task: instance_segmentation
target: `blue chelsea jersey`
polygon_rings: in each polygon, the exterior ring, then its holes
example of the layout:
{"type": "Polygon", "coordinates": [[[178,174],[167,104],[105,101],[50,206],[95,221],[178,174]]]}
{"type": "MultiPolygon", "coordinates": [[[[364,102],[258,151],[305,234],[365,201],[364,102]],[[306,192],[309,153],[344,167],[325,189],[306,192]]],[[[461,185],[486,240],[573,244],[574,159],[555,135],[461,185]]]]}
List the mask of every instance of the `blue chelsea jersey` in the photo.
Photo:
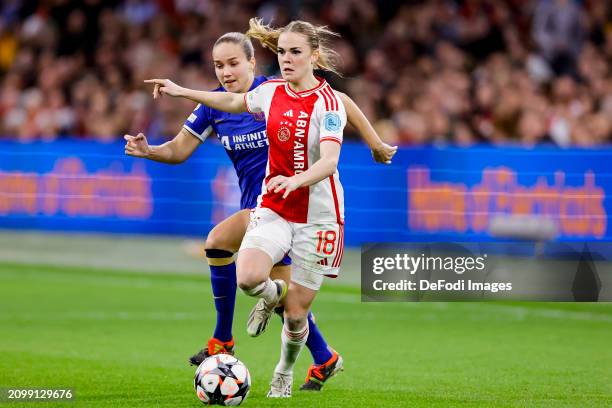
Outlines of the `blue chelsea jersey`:
{"type": "MultiPolygon", "coordinates": [[[[203,141],[214,131],[225,149],[236,171],[241,192],[241,198],[240,209],[255,208],[265,174],[268,156],[268,140],[266,132],[265,116],[251,114],[247,112],[238,114],[224,112],[202,105],[198,105],[182,126],[197,138],[203,141]]],[[[254,80],[250,91],[269,79],[264,76],[258,76],[254,80]]],[[[227,92],[223,87],[218,87],[214,92],[227,92]]]]}

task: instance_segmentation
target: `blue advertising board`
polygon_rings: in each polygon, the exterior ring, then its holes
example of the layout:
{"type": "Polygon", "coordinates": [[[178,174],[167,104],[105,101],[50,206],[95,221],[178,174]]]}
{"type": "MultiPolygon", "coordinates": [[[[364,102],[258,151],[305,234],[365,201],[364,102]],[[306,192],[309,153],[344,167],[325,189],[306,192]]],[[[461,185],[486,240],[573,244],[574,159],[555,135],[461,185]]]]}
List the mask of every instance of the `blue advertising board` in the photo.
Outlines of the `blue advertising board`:
{"type": "MultiPolygon", "coordinates": [[[[608,215],[611,211],[612,173],[608,170],[612,161],[612,149],[511,148],[476,147],[468,148],[446,147],[400,148],[391,166],[374,164],[365,145],[348,143],[343,146],[340,163],[340,175],[345,191],[346,223],[346,244],[352,246],[367,242],[394,242],[424,240],[491,240],[490,225],[493,218],[500,215],[533,215],[556,224],[559,240],[611,240],[608,215]]],[[[232,166],[221,145],[213,141],[203,144],[186,163],[170,165],[124,156],[122,142],[108,144],[78,140],[61,140],[53,142],[20,143],[7,141],[0,143],[0,228],[17,229],[204,236],[215,224],[238,209],[240,193],[232,166]]]]}

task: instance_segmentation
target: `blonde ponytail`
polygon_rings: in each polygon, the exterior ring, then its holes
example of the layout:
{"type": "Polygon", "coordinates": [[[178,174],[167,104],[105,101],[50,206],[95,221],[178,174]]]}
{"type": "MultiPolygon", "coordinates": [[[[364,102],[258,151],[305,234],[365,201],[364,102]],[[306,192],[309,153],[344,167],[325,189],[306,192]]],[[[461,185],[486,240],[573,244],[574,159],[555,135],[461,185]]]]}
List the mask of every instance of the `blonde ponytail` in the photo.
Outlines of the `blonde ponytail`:
{"type": "Polygon", "coordinates": [[[249,21],[249,29],[246,33],[247,37],[254,39],[260,42],[263,47],[268,49],[277,54],[278,39],[282,30],[273,28],[268,25],[263,24],[263,20],[260,18],[251,18],[249,21]]]}
{"type": "Polygon", "coordinates": [[[339,71],[340,58],[338,53],[330,47],[330,39],[340,35],[328,29],[327,26],[316,26],[308,22],[299,20],[293,21],[286,26],[281,28],[273,28],[263,23],[261,18],[251,18],[249,22],[249,29],[245,35],[249,37],[258,40],[263,47],[269,49],[275,53],[278,53],[278,40],[281,33],[288,32],[293,32],[301,34],[305,36],[312,50],[318,50],[319,56],[315,68],[332,72],[339,76],[342,76],[339,71]]]}
{"type": "Polygon", "coordinates": [[[331,37],[340,37],[339,34],[332,31],[326,26],[316,26],[305,22],[301,22],[309,25],[313,27],[317,40],[319,52],[319,58],[317,62],[317,68],[323,70],[331,72],[339,76],[342,76],[338,69],[341,62],[341,58],[337,52],[331,48],[331,37]]]}

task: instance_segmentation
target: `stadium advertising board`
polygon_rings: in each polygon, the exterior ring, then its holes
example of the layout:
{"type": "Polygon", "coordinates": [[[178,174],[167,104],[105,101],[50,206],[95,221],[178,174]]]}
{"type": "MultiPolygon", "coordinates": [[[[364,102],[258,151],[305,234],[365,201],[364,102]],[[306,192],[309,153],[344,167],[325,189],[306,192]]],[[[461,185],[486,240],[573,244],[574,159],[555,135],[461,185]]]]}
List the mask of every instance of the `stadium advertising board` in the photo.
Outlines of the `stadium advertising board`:
{"type": "MultiPolygon", "coordinates": [[[[561,240],[611,240],[608,215],[611,211],[612,175],[607,169],[612,152],[606,149],[592,150],[541,148],[528,149],[462,148],[401,148],[391,166],[372,164],[368,149],[360,145],[344,144],[340,166],[348,205],[346,209],[346,244],[353,246],[366,242],[392,242],[430,240],[486,240],[506,238],[504,231],[496,234],[492,227],[495,219],[528,217],[530,223],[552,225],[554,238],[561,240]]],[[[187,162],[178,166],[169,166],[122,156],[122,145],[65,140],[52,143],[27,143],[3,142],[0,146],[2,157],[0,164],[0,224],[1,228],[170,234],[198,236],[205,234],[220,220],[237,210],[239,191],[231,166],[220,145],[207,143],[187,162]]]]}

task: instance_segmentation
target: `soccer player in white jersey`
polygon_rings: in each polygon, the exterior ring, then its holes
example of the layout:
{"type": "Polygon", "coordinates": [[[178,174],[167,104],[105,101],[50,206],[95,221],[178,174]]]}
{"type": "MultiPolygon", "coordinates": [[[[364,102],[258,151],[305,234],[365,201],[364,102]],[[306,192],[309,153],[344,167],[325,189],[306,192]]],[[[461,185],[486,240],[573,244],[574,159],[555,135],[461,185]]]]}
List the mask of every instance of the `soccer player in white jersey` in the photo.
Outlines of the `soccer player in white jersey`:
{"type": "MultiPolygon", "coordinates": [[[[269,142],[269,157],[263,188],[238,255],[237,264],[237,278],[239,287],[248,295],[260,298],[270,310],[284,297],[285,316],[281,339],[281,356],[274,373],[268,397],[290,397],[293,379],[293,367],[308,335],[307,314],[325,276],[337,276],[343,253],[344,210],[343,193],[337,169],[346,114],[340,97],[324,80],[313,75],[315,68],[336,72],[333,60],[334,53],[325,45],[325,40],[332,32],[303,21],[295,21],[278,30],[262,25],[259,20],[251,19],[249,34],[277,53],[283,79],[267,81],[246,94],[205,92],[183,88],[166,79],[156,79],[145,81],[155,84],[158,93],[185,97],[215,109],[230,112],[263,112],[266,117],[269,142]],[[269,276],[271,268],[289,252],[293,263],[290,287],[282,280],[272,281],[269,276]]],[[[256,314],[250,319],[255,326],[263,317],[256,314]]]]}
{"type": "MultiPolygon", "coordinates": [[[[197,106],[174,139],[159,146],[149,146],[144,134],[126,136],[125,154],[166,163],[179,163],[187,160],[208,135],[214,133],[222,143],[235,168],[241,190],[240,210],[213,228],[206,239],[205,252],[210,268],[211,283],[217,317],[213,333],[205,347],[189,359],[191,364],[198,365],[206,358],[214,354],[235,352],[232,329],[237,282],[233,255],[238,250],[249,223],[250,209],[255,208],[265,175],[268,157],[268,143],[266,133],[266,124],[262,114],[256,116],[248,113],[232,114],[213,110],[205,106],[197,106]],[[240,143],[244,134],[263,134],[263,140],[257,143],[240,143]]],[[[255,58],[253,44],[243,33],[231,32],[223,35],[217,39],[212,50],[215,72],[221,86],[214,91],[245,93],[271,78],[255,75],[255,58]]],[[[342,367],[342,357],[329,346],[315,322],[313,314],[308,314],[309,334],[306,344],[314,360],[300,389],[320,391],[327,380],[342,367]]],[[[363,114],[349,97],[340,94],[347,110],[347,121],[354,125],[371,148],[375,161],[385,163],[390,161],[396,149],[382,142],[363,114]]],[[[290,282],[290,258],[286,257],[272,269],[271,276],[290,282]]],[[[264,320],[249,334],[260,335],[268,323],[264,320]]],[[[257,305],[258,310],[271,315],[271,311],[260,301],[257,305]]],[[[274,310],[282,314],[282,305],[274,310]]]]}

